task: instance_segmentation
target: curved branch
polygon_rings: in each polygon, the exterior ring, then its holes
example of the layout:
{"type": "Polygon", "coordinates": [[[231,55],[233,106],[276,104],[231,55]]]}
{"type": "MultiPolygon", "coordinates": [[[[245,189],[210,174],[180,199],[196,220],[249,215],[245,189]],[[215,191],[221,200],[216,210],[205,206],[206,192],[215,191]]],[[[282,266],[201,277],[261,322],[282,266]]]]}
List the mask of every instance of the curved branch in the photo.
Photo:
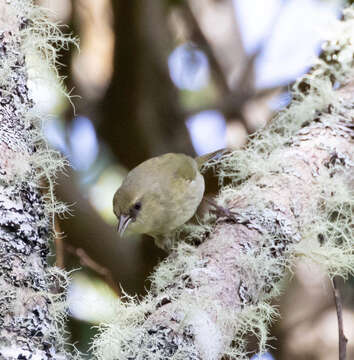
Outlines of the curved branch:
{"type": "MultiPolygon", "coordinates": [[[[144,322],[138,336],[128,341],[130,349],[139,349],[139,356],[155,356],[158,360],[173,355],[191,359],[219,359],[233,339],[244,330],[244,313],[255,313],[247,325],[249,330],[253,327],[262,333],[266,331],[261,322],[270,320],[273,314],[271,309],[266,307],[266,299],[278,295],[281,280],[292,265],[298,244],[303,242],[301,229],[312,224],[313,219],[309,214],[314,213],[317,205],[323,198],[320,175],[345,171],[345,179],[354,175],[352,144],[351,139],[354,135],[351,129],[352,90],[350,86],[342,90],[343,109],[347,109],[347,118],[331,115],[331,107],[311,124],[298,132],[291,142],[270,154],[269,161],[282,163],[277,171],[263,175],[253,175],[244,186],[245,191],[231,193],[226,197],[228,210],[219,214],[214,226],[206,232],[204,242],[197,248],[179,247],[157,271],[154,278],[149,308],[145,303],[144,322]],[[163,282],[171,268],[175,269],[172,278],[163,282]]],[[[129,358],[140,358],[133,351],[129,358]]],[[[242,347],[242,341],[238,336],[238,346],[242,347]]],[[[264,334],[259,334],[264,341],[264,334]]]]}

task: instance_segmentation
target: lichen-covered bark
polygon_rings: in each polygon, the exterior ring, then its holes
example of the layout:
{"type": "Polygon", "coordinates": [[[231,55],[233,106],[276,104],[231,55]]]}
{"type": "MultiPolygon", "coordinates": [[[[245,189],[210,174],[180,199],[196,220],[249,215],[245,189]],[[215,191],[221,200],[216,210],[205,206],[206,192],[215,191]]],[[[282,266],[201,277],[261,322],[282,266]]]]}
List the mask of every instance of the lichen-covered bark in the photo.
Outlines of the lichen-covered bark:
{"type": "MultiPolygon", "coordinates": [[[[234,198],[229,202],[227,211],[218,210],[216,225],[208,237],[193,254],[199,259],[194,269],[182,275],[183,287],[176,271],[176,282],[169,283],[165,288],[153,289],[152,296],[158,299],[154,312],[147,313],[140,344],[139,352],[132,354],[128,359],[168,359],[182,350],[184,355],[176,358],[195,359],[219,359],[225,349],[237,333],[238,321],[241,328],[243,313],[268,297],[274,296],[294,254],[294,245],[302,240],[300,229],[313,219],[307,215],[322,198],[318,185],[320,173],[326,172],[336,164],[340,164],[348,179],[354,175],[353,160],[353,136],[351,118],[331,119],[331,126],[328,121],[331,116],[330,111],[316,118],[316,122],[302,129],[289,145],[278,150],[287,165],[279,172],[266,176],[249,178],[247,187],[248,193],[243,198],[234,198]],[[219,319],[227,314],[230,318],[219,319]]],[[[343,108],[353,109],[352,97],[354,88],[348,87],[342,91],[344,98],[350,94],[343,108]]]]}
{"type": "Polygon", "coordinates": [[[51,307],[54,302],[54,297],[51,293],[54,287],[55,279],[48,270],[47,257],[49,252],[50,228],[50,220],[44,201],[32,159],[37,150],[34,140],[35,128],[29,118],[29,112],[33,105],[27,86],[26,60],[21,47],[21,31],[27,26],[29,19],[17,18],[6,11],[7,2],[3,1],[0,5],[0,10],[3,17],[0,22],[0,69],[2,77],[0,81],[0,359],[62,359],[66,358],[51,307]],[[7,27],[3,24],[7,21],[7,27]]]}
{"type": "MultiPolygon", "coordinates": [[[[321,104],[321,111],[313,112],[312,119],[281,147],[275,148],[257,162],[261,168],[266,160],[271,166],[256,172],[239,186],[224,188],[217,201],[224,206],[215,209],[216,217],[204,233],[202,243],[197,247],[180,244],[156,270],[152,279],[152,288],[146,299],[139,303],[118,304],[117,320],[112,322],[95,342],[96,352],[99,359],[186,359],[220,359],[224,354],[243,359],[247,353],[245,346],[245,334],[253,331],[260,337],[260,346],[263,351],[267,337],[267,325],[275,313],[267,302],[279,294],[282,280],[294,263],[294,259],[302,253],[323,265],[329,274],[353,272],[354,266],[352,250],[353,240],[347,230],[351,228],[353,205],[347,185],[354,175],[353,131],[354,97],[354,86],[348,85],[329,98],[336,102],[335,107],[331,103],[321,104]]],[[[237,167],[233,159],[230,176],[237,167]]],[[[224,157],[220,166],[226,166],[224,157]]]]}

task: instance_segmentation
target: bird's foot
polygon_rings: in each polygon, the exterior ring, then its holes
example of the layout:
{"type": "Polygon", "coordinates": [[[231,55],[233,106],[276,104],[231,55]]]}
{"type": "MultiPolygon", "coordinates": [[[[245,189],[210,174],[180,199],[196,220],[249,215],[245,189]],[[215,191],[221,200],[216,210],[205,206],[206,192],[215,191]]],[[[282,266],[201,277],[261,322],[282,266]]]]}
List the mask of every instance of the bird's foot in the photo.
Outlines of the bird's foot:
{"type": "Polygon", "coordinates": [[[206,203],[207,202],[215,208],[210,210],[210,211],[221,217],[225,217],[233,221],[234,222],[238,222],[236,216],[237,214],[229,209],[219,205],[214,201],[212,200],[206,199],[206,203]]]}

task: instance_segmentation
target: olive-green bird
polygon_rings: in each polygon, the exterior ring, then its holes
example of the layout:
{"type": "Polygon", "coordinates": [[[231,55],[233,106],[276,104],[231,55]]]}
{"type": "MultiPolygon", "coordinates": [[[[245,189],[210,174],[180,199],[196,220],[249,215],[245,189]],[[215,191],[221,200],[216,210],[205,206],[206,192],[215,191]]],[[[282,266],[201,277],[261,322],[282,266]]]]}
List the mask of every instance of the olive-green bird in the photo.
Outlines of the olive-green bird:
{"type": "Polygon", "coordinates": [[[205,162],[222,154],[225,150],[218,151],[195,158],[183,154],[169,153],[146,160],[130,171],[116,192],[113,199],[113,210],[119,221],[118,226],[118,231],[120,235],[124,233],[147,234],[155,238],[170,232],[186,222],[194,215],[203,197],[205,186],[204,179],[200,172],[200,168],[205,162]]]}

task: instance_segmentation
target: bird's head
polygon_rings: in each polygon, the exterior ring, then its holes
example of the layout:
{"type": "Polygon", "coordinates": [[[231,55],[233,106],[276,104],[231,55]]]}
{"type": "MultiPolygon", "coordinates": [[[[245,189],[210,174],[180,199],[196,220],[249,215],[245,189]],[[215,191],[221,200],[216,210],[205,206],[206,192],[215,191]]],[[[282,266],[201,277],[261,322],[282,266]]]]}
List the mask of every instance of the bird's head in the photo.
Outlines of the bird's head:
{"type": "Polygon", "coordinates": [[[128,233],[147,234],[153,237],[170,232],[191,218],[200,202],[204,191],[204,180],[198,171],[196,161],[186,155],[170,153],[147,160],[130,171],[115,194],[113,200],[113,210],[119,221],[118,230],[120,235],[128,233]]]}
{"type": "Polygon", "coordinates": [[[116,192],[113,199],[113,210],[118,220],[117,230],[120,235],[123,236],[127,229],[132,230],[137,221],[139,223],[141,213],[143,206],[142,199],[134,198],[136,197],[129,196],[130,194],[126,192],[124,188],[120,187],[116,192]]]}
{"type": "Polygon", "coordinates": [[[122,185],[116,192],[113,199],[113,210],[118,220],[117,230],[120,235],[127,234],[153,234],[157,224],[163,217],[160,210],[159,201],[159,197],[153,192],[149,191],[149,187],[139,183],[139,187],[138,185],[129,181],[125,181],[122,185]]]}

